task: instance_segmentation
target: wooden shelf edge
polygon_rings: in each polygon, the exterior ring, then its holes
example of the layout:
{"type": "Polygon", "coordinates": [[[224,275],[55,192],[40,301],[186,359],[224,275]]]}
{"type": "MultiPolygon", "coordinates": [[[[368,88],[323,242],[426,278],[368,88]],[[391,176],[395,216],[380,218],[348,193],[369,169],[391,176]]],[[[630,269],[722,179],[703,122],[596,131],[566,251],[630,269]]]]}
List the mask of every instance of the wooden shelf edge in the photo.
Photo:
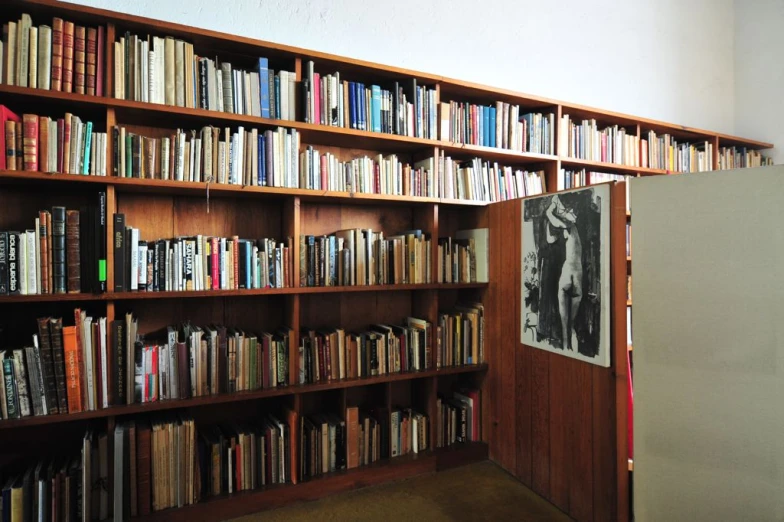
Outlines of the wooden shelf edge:
{"type": "Polygon", "coordinates": [[[227,290],[185,291],[145,292],[110,292],[102,294],[79,293],[73,294],[0,295],[0,304],[9,303],[61,302],[70,301],[115,301],[138,300],[239,297],[348,293],[387,292],[434,290],[453,290],[477,288],[486,288],[490,283],[430,283],[426,284],[372,285],[321,287],[297,287],[227,290]]]}
{"type": "Polygon", "coordinates": [[[436,471],[447,468],[449,464],[460,465],[487,459],[488,447],[486,443],[469,443],[384,460],[365,466],[348,470],[343,470],[323,475],[295,484],[291,483],[276,485],[262,489],[208,498],[196,504],[152,513],[148,516],[132,518],[131,521],[164,521],[221,520],[280,507],[295,502],[313,500],[333,494],[436,471]]]}
{"type": "Polygon", "coordinates": [[[621,174],[634,176],[635,174],[646,175],[667,175],[669,171],[662,169],[656,169],[623,165],[619,164],[560,156],[559,158],[563,166],[579,167],[589,169],[595,169],[596,171],[621,174]]]}
{"type": "Polygon", "coordinates": [[[225,184],[151,179],[126,178],[111,176],[94,176],[9,170],[0,170],[0,181],[11,183],[40,182],[63,183],[82,183],[113,186],[120,192],[135,192],[168,193],[188,195],[202,195],[209,189],[210,194],[277,198],[298,197],[305,201],[313,201],[330,202],[337,201],[371,205],[380,203],[403,204],[439,204],[473,206],[485,206],[489,202],[479,201],[415,196],[360,193],[291,188],[235,185],[225,184]]]}
{"type": "Polygon", "coordinates": [[[354,388],[395,381],[406,381],[442,375],[482,372],[488,370],[488,365],[485,363],[476,365],[466,365],[413,372],[401,372],[372,377],[299,385],[293,385],[285,387],[206,396],[184,399],[166,400],[147,403],[116,406],[97,410],[74,413],[0,420],[0,431],[17,428],[108,417],[147,413],[184,408],[200,407],[205,405],[248,401],[288,395],[311,393],[332,389],[354,388]]]}

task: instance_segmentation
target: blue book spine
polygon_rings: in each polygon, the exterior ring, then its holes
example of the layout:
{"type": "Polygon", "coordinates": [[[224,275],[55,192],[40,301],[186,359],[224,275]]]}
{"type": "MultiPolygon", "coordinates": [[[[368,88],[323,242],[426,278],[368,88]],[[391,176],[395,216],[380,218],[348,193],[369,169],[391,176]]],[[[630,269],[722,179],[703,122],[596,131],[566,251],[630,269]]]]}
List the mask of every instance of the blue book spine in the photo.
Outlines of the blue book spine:
{"type": "Polygon", "coordinates": [[[484,129],[484,133],[482,135],[483,139],[482,144],[486,147],[490,147],[490,133],[492,132],[490,129],[490,107],[482,107],[482,128],[484,129]]]}
{"type": "Polygon", "coordinates": [[[371,87],[372,97],[372,132],[381,132],[381,89],[379,85],[374,85],[371,87]]]}
{"type": "Polygon", "coordinates": [[[258,62],[259,68],[260,97],[261,115],[264,118],[270,118],[270,103],[268,59],[266,58],[259,58],[258,62]]]}
{"type": "Polygon", "coordinates": [[[355,82],[349,82],[349,95],[350,115],[349,113],[350,121],[350,128],[355,129],[357,128],[356,117],[356,86],[355,82]]]}
{"type": "Polygon", "coordinates": [[[92,129],[93,125],[91,121],[88,121],[85,126],[84,146],[84,150],[83,165],[82,174],[87,175],[89,174],[90,162],[92,134],[92,129]]]}
{"type": "Polygon", "coordinates": [[[266,162],[265,153],[266,155],[264,135],[258,135],[258,178],[257,182],[259,186],[267,186],[266,177],[266,162]]]}
{"type": "Polygon", "coordinates": [[[358,121],[360,130],[366,130],[366,101],[364,84],[357,83],[358,99],[358,121]]]}
{"type": "Polygon", "coordinates": [[[249,289],[253,287],[252,274],[252,255],[253,245],[250,241],[246,241],[247,246],[245,250],[245,264],[246,268],[245,272],[246,278],[246,288],[249,289]]]}
{"type": "Polygon", "coordinates": [[[274,80],[275,92],[275,111],[276,115],[281,115],[281,109],[280,102],[281,98],[280,93],[280,76],[276,75],[274,80]]]}
{"type": "Polygon", "coordinates": [[[496,147],[496,110],[494,107],[490,107],[489,113],[490,135],[490,147],[496,147]]]}

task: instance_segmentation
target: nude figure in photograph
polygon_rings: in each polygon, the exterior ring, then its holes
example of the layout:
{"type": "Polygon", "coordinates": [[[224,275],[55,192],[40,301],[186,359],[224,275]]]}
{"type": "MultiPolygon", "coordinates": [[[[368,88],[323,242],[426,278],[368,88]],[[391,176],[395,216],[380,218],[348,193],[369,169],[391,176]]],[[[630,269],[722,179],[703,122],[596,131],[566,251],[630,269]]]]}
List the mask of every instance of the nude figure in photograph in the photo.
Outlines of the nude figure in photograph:
{"type": "Polygon", "coordinates": [[[574,326],[574,322],[577,315],[582,297],[583,274],[582,257],[582,246],[576,224],[577,217],[572,209],[567,209],[555,194],[545,214],[550,226],[547,227],[547,241],[551,244],[562,238],[565,243],[565,257],[559,278],[558,291],[558,304],[562,330],[563,334],[562,339],[564,349],[573,350],[578,350],[578,341],[574,326]]]}

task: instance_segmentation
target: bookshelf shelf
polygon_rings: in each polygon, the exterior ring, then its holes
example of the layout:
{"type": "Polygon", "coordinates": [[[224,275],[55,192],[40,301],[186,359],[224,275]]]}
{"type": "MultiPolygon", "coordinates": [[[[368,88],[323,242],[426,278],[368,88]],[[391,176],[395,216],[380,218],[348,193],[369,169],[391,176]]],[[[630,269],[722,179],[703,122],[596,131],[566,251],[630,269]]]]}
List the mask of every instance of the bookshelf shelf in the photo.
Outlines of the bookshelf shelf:
{"type": "Polygon", "coordinates": [[[484,372],[489,368],[486,364],[447,367],[430,370],[394,373],[372,377],[353,379],[346,379],[319,383],[296,385],[268,389],[195,397],[187,399],[167,400],[136,404],[124,405],[76,413],[26,417],[17,419],[0,420],[0,431],[18,428],[94,419],[199,407],[209,405],[241,402],[290,395],[294,395],[369,386],[391,382],[407,381],[437,377],[443,375],[452,375],[484,372]]]}
{"type": "Polygon", "coordinates": [[[564,166],[589,169],[603,172],[630,175],[640,174],[643,175],[664,175],[668,174],[668,170],[646,168],[622,165],[618,164],[586,160],[567,157],[560,157],[561,164],[564,166]]]}
{"type": "Polygon", "coordinates": [[[275,485],[255,490],[209,498],[197,504],[181,508],[155,512],[148,516],[134,518],[133,520],[155,522],[160,521],[187,522],[195,518],[224,519],[239,516],[251,512],[283,506],[292,502],[314,500],[324,496],[384,482],[441,470],[459,465],[488,459],[488,447],[487,443],[465,443],[446,448],[433,450],[386,459],[369,465],[324,475],[296,484],[275,485]]]}
{"type": "Polygon", "coordinates": [[[117,292],[101,294],[82,293],[70,294],[45,294],[0,296],[0,304],[40,302],[112,301],[171,299],[215,298],[228,297],[247,297],[273,295],[337,294],[352,293],[421,291],[430,290],[445,290],[478,289],[486,288],[489,283],[431,283],[426,284],[366,285],[351,286],[299,287],[227,290],[187,291],[139,292],[117,292]]]}

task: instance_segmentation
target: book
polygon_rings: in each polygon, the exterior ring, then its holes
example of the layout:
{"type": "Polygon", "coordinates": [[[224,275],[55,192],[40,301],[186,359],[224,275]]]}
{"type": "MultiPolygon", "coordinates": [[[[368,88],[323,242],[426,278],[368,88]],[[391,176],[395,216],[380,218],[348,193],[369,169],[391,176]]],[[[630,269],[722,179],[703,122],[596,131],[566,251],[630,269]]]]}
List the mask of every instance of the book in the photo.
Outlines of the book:
{"type": "Polygon", "coordinates": [[[62,328],[64,357],[66,376],[67,410],[70,413],[75,413],[83,411],[83,406],[81,384],[82,377],[79,368],[79,348],[77,342],[77,330],[75,326],[65,326],[62,328]]]}
{"type": "Polygon", "coordinates": [[[20,117],[10,110],[4,105],[0,105],[0,129],[3,129],[0,133],[0,151],[3,151],[0,155],[0,170],[16,170],[15,158],[16,154],[15,149],[15,123],[21,121],[20,117]],[[13,162],[9,158],[14,158],[13,162]],[[11,125],[7,124],[11,121],[11,125]],[[9,130],[11,135],[9,137],[9,130]]]}
{"type": "Polygon", "coordinates": [[[74,65],[75,27],[73,22],[68,21],[64,21],[62,32],[62,57],[61,80],[61,91],[68,93],[73,92],[74,65]]]}
{"type": "Polygon", "coordinates": [[[24,136],[23,138],[24,170],[29,171],[38,171],[38,137],[39,131],[38,116],[33,114],[23,114],[23,130],[24,136]]]}
{"type": "Polygon", "coordinates": [[[38,51],[37,60],[37,84],[38,88],[47,90],[51,89],[51,69],[53,45],[52,40],[52,27],[45,25],[38,26],[38,42],[37,47],[38,51]]]}
{"type": "Polygon", "coordinates": [[[64,91],[62,81],[63,77],[64,29],[64,21],[58,17],[53,18],[52,31],[51,71],[51,89],[55,91],[64,91]]]}

